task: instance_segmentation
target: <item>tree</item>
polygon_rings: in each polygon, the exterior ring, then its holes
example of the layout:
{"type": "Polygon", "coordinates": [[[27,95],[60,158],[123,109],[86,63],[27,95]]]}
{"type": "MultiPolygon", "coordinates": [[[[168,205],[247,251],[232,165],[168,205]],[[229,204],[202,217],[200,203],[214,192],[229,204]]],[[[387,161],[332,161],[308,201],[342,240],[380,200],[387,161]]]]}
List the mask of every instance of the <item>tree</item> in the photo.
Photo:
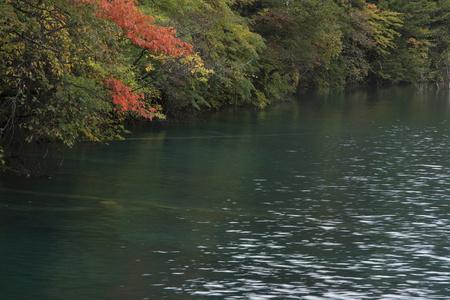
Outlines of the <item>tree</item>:
{"type": "Polygon", "coordinates": [[[392,52],[391,56],[381,64],[386,73],[384,77],[390,81],[395,77],[402,81],[417,83],[425,83],[431,81],[443,81],[445,77],[445,54],[449,47],[449,14],[450,4],[448,0],[429,0],[407,1],[383,1],[378,1],[380,7],[399,12],[403,14],[404,18],[404,25],[399,32],[402,36],[396,40],[396,51],[392,52]]]}
{"type": "Polygon", "coordinates": [[[249,27],[249,19],[243,17],[234,10],[234,6],[242,4],[247,1],[198,1],[148,0],[143,2],[142,8],[147,8],[161,25],[169,20],[175,23],[180,35],[195,46],[196,55],[194,60],[189,62],[184,59],[162,61],[158,59],[149,62],[153,67],[150,73],[143,75],[150,77],[152,81],[158,84],[158,89],[162,91],[162,97],[161,102],[166,112],[185,118],[194,114],[196,110],[203,108],[217,108],[228,105],[239,106],[251,105],[262,108],[269,102],[254,85],[255,73],[259,56],[264,46],[261,36],[251,31],[249,27]]]}
{"type": "Polygon", "coordinates": [[[330,0],[316,1],[298,1],[260,0],[252,3],[245,8],[244,13],[254,20],[253,29],[265,39],[268,48],[261,57],[260,71],[257,75],[261,80],[261,86],[272,87],[272,81],[277,88],[271,90],[279,90],[279,87],[284,86],[283,92],[296,89],[299,85],[304,86],[310,84],[310,74],[318,66],[325,65],[340,53],[342,48],[341,37],[337,18],[341,9],[335,2],[330,0]]]}
{"type": "Polygon", "coordinates": [[[161,115],[158,105],[152,105],[146,95],[151,91],[140,86],[131,61],[135,60],[127,49],[134,47],[147,51],[180,57],[192,53],[192,46],[174,37],[175,29],[156,26],[151,24],[152,19],[139,11],[133,0],[91,1],[50,0],[46,1],[13,0],[0,2],[0,66],[0,146],[6,164],[10,167],[28,143],[61,142],[70,147],[78,140],[103,141],[118,138],[125,132],[122,121],[126,118],[142,117],[148,119],[161,115]]]}

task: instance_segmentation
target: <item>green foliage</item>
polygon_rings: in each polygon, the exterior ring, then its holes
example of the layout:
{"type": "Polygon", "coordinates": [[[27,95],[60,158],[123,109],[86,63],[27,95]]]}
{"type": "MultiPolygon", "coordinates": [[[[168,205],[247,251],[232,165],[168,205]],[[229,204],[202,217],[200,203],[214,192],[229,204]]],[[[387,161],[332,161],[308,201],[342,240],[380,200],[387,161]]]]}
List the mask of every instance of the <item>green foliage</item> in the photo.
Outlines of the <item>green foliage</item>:
{"type": "Polygon", "coordinates": [[[2,113],[2,138],[19,133],[29,142],[36,141],[60,141],[71,147],[78,137],[97,141],[116,137],[122,130],[122,125],[112,126],[110,113],[112,108],[103,85],[104,76],[114,72],[113,63],[119,66],[124,61],[120,53],[120,41],[115,34],[111,34],[112,28],[93,16],[85,7],[73,6],[62,0],[42,2],[26,1],[11,1],[2,3],[0,12],[7,21],[0,32],[2,43],[1,59],[4,63],[1,70],[2,78],[0,90],[2,113]]]}
{"type": "Polygon", "coordinates": [[[183,110],[188,113],[192,113],[191,106],[197,110],[202,108],[219,108],[225,105],[252,105],[263,108],[267,103],[266,98],[254,97],[258,91],[255,86],[255,73],[257,69],[259,55],[264,50],[264,43],[261,36],[250,31],[248,19],[241,16],[233,10],[233,5],[244,5],[252,1],[183,1],[161,0],[148,0],[143,2],[142,6],[153,14],[159,24],[164,25],[169,21],[178,29],[178,35],[193,44],[201,65],[196,71],[192,72],[193,66],[181,61],[173,61],[154,69],[151,75],[152,81],[162,92],[163,97],[159,100],[168,114],[176,110],[183,110]]]}
{"type": "Polygon", "coordinates": [[[285,88],[287,83],[294,89],[303,82],[315,67],[329,63],[333,59],[340,53],[342,48],[341,37],[341,32],[337,23],[337,19],[341,9],[334,1],[311,1],[291,1],[287,2],[279,1],[256,1],[246,10],[252,12],[254,21],[254,30],[263,36],[268,47],[262,58],[259,76],[266,79],[263,84],[271,84],[271,76],[276,72],[280,78],[285,88]]]}
{"type": "Polygon", "coordinates": [[[120,0],[114,5],[105,0],[51,0],[43,1],[21,0],[2,0],[0,6],[0,165],[25,144],[55,142],[70,146],[80,140],[103,141],[119,138],[125,131],[123,121],[141,118],[195,119],[197,112],[229,106],[262,109],[298,89],[314,87],[342,88],[348,85],[366,83],[429,82],[450,85],[450,0],[389,1],[351,0],[140,0],[138,10],[133,3],[120,0]],[[133,9],[127,15],[118,8],[133,9]],[[134,27],[146,31],[133,34],[134,27]],[[138,27],[132,20],[140,22],[138,27]]]}
{"type": "Polygon", "coordinates": [[[399,31],[400,37],[395,40],[396,49],[385,60],[380,63],[380,67],[383,71],[379,75],[387,81],[393,80],[420,83],[432,81],[443,81],[445,72],[445,66],[442,62],[443,55],[449,47],[449,27],[448,25],[450,21],[448,11],[450,5],[449,1],[437,1],[421,0],[419,1],[380,1],[379,6],[397,12],[402,13],[404,23],[402,27],[399,31]]]}
{"type": "Polygon", "coordinates": [[[72,147],[77,140],[104,141],[119,138],[125,131],[119,118],[136,117],[131,115],[121,117],[117,112],[115,104],[111,101],[110,90],[105,83],[105,78],[116,78],[134,88],[140,88],[129,60],[129,43],[115,24],[97,17],[95,13],[96,5],[90,4],[79,4],[66,0],[37,1],[17,0],[0,2],[0,94],[0,145],[6,158],[19,155],[25,143],[41,143],[56,142],[72,147]]]}
{"type": "Polygon", "coordinates": [[[373,32],[373,37],[375,44],[375,50],[377,54],[381,57],[385,56],[389,54],[389,50],[397,48],[396,47],[394,40],[397,37],[401,34],[396,30],[401,27],[402,27],[403,21],[399,13],[390,11],[381,11],[375,8],[377,7],[373,6],[367,6],[371,9],[370,13],[369,22],[373,32]]]}

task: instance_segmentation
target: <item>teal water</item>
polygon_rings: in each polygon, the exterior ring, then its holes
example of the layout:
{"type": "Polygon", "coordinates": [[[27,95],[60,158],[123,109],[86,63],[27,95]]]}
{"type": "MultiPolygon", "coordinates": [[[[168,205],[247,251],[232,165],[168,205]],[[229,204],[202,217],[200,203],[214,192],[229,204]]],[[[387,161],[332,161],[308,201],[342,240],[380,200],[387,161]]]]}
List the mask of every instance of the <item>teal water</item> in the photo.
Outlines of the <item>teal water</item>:
{"type": "Polygon", "coordinates": [[[52,179],[26,180],[2,176],[0,182],[0,299],[364,299],[450,299],[450,99],[448,90],[416,90],[409,86],[381,89],[367,89],[327,94],[312,93],[299,95],[294,102],[275,105],[261,112],[232,111],[210,114],[201,124],[166,128],[140,128],[126,140],[105,145],[84,145],[65,153],[63,165],[57,155],[47,157],[44,163],[54,167],[52,179]]]}

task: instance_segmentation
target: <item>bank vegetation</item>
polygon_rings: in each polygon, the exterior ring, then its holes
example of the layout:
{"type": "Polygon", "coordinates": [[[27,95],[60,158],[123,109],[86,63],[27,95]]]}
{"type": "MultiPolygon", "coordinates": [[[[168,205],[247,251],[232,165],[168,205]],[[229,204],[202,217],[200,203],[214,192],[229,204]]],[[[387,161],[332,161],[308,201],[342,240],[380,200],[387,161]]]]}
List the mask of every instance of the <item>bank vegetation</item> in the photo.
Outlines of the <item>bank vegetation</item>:
{"type": "Polygon", "coordinates": [[[399,0],[395,1],[335,0],[41,0],[0,0],[0,164],[2,168],[19,173],[29,173],[25,154],[35,147],[46,145],[72,146],[79,141],[103,142],[123,137],[128,122],[135,120],[150,122],[157,120],[186,121],[194,120],[199,112],[227,107],[263,109],[300,89],[319,88],[341,89],[351,85],[408,83],[420,86],[432,84],[440,88],[450,88],[450,0],[399,0]]]}

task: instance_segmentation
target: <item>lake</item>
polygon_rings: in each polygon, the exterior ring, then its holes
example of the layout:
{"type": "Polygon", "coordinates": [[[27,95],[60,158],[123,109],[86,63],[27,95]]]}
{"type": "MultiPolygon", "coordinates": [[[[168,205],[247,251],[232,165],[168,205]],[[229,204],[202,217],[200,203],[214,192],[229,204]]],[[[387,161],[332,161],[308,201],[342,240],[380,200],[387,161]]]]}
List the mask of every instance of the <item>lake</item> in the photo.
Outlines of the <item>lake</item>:
{"type": "Polygon", "coordinates": [[[343,92],[323,93],[315,92],[299,94],[293,102],[274,105],[263,111],[234,111],[210,113],[201,124],[153,128],[138,128],[125,141],[114,141],[108,145],[86,144],[65,152],[63,159],[55,153],[46,157],[43,167],[51,170],[52,179],[22,179],[0,176],[0,299],[303,299],[308,300],[337,299],[450,299],[450,98],[448,89],[420,90],[407,86],[402,87],[355,89],[343,92]]]}

